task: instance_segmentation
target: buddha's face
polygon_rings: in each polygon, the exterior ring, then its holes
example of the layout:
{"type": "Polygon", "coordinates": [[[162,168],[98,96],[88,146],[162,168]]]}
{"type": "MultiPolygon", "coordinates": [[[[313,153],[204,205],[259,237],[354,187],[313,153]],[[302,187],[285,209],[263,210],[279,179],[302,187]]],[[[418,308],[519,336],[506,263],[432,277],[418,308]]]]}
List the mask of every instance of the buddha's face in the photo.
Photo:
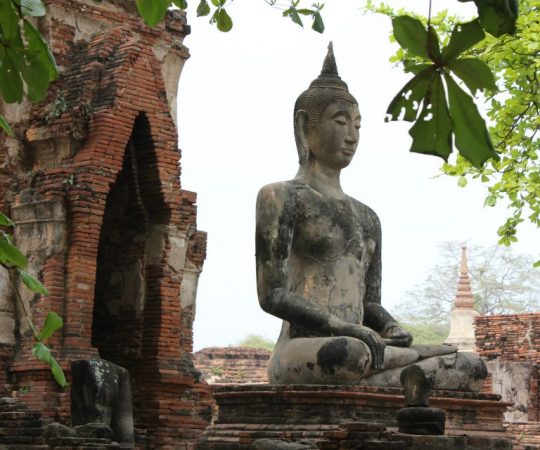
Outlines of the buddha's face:
{"type": "Polygon", "coordinates": [[[359,138],[360,121],[361,117],[359,112],[358,105],[344,100],[333,100],[322,112],[317,126],[312,128],[308,132],[308,136],[309,158],[317,160],[319,164],[332,169],[341,169],[347,167],[350,163],[356,151],[359,138]]]}

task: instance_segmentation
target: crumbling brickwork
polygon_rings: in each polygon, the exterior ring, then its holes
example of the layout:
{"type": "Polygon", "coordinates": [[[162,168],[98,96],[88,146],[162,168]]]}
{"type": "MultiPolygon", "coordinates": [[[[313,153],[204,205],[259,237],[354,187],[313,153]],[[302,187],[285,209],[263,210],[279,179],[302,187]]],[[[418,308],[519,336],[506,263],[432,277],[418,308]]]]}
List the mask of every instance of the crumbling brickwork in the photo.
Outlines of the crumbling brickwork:
{"type": "MultiPolygon", "coordinates": [[[[508,395],[511,395],[519,390],[525,390],[527,398],[521,407],[524,419],[533,422],[540,422],[539,407],[539,391],[538,387],[540,370],[540,313],[530,313],[526,314],[489,316],[481,316],[476,318],[476,341],[480,354],[488,360],[488,367],[497,365],[497,373],[491,372],[492,385],[497,374],[504,375],[503,370],[507,373],[506,389],[509,390],[508,395]],[[517,389],[516,382],[527,379],[527,389],[517,389]],[[516,372],[517,381],[511,382],[512,372],[516,372]]],[[[507,395],[506,400],[517,402],[515,398],[511,399],[507,395]]],[[[505,392],[497,392],[503,395],[505,398],[505,392]]],[[[505,389],[505,385],[500,388],[505,389]]]]}
{"type": "MultiPolygon", "coordinates": [[[[177,84],[184,61],[190,56],[182,41],[189,31],[183,12],[169,12],[164,22],[152,30],[142,23],[131,0],[46,0],[48,14],[37,23],[57,59],[61,73],[43,104],[0,105],[0,109],[15,130],[15,137],[0,137],[0,205],[16,222],[15,241],[29,255],[29,270],[40,278],[51,294],[41,299],[21,289],[34,321],[39,325],[51,309],[63,316],[66,325],[48,342],[69,378],[70,361],[101,356],[127,368],[132,378],[135,420],[139,438],[150,446],[174,445],[182,449],[204,429],[211,416],[208,385],[200,382],[191,360],[194,307],[197,283],[206,253],[206,234],[196,229],[196,194],[181,189],[178,142],[175,121],[177,84]]],[[[65,422],[69,420],[70,398],[53,383],[48,369],[30,357],[32,339],[19,311],[8,307],[16,303],[7,283],[0,283],[1,295],[8,305],[0,305],[0,319],[7,324],[0,338],[0,361],[4,361],[1,380],[12,382],[7,389],[19,390],[19,398],[45,415],[65,422]]]]}
{"type": "Polygon", "coordinates": [[[202,372],[203,377],[208,383],[231,384],[256,383],[268,383],[267,365],[271,354],[269,350],[244,347],[211,347],[195,352],[193,356],[195,367],[202,372]]]}

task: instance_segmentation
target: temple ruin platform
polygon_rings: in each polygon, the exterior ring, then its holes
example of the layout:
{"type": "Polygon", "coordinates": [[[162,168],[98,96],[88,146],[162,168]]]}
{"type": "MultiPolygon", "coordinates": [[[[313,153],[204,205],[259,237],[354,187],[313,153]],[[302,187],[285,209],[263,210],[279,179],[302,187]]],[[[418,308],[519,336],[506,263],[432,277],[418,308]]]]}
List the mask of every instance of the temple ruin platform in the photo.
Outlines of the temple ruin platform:
{"type": "Polygon", "coordinates": [[[428,436],[406,435],[397,432],[397,411],[405,405],[402,389],[358,386],[293,385],[244,384],[240,385],[215,385],[213,394],[219,408],[214,424],[205,431],[197,446],[199,450],[255,448],[254,443],[259,439],[271,439],[295,442],[306,440],[316,448],[401,449],[511,449],[512,445],[503,426],[503,414],[510,404],[502,401],[497,394],[434,390],[430,400],[430,406],[443,409],[446,414],[446,434],[442,436],[428,436]]]}

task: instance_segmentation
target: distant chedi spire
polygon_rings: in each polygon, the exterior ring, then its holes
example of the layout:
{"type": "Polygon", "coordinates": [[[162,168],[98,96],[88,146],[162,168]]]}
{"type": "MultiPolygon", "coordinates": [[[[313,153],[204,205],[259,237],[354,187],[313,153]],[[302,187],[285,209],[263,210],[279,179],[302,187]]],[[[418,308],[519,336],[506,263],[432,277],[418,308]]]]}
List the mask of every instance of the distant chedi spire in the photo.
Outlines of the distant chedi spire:
{"type": "Polygon", "coordinates": [[[450,326],[450,332],[448,337],[444,343],[455,345],[463,352],[476,352],[476,344],[474,328],[474,317],[480,314],[474,308],[474,300],[471,288],[467,260],[467,249],[465,245],[462,248],[462,253],[460,269],[460,274],[456,296],[454,303],[454,307],[451,313],[450,326]]]}

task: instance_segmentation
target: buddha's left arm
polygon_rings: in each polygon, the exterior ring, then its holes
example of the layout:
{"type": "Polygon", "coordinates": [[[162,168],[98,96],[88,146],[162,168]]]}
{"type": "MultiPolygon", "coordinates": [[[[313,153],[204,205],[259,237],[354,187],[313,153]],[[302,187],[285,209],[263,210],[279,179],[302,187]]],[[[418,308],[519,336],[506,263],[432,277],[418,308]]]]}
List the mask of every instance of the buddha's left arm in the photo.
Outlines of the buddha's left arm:
{"type": "Polygon", "coordinates": [[[364,325],[379,333],[385,339],[387,344],[399,346],[408,346],[412,341],[412,335],[400,327],[398,323],[386,309],[381,305],[381,281],[382,277],[381,246],[382,236],[380,222],[377,216],[373,213],[372,223],[373,227],[370,234],[375,239],[375,247],[365,279],[366,286],[366,290],[363,303],[364,305],[364,325]]]}

